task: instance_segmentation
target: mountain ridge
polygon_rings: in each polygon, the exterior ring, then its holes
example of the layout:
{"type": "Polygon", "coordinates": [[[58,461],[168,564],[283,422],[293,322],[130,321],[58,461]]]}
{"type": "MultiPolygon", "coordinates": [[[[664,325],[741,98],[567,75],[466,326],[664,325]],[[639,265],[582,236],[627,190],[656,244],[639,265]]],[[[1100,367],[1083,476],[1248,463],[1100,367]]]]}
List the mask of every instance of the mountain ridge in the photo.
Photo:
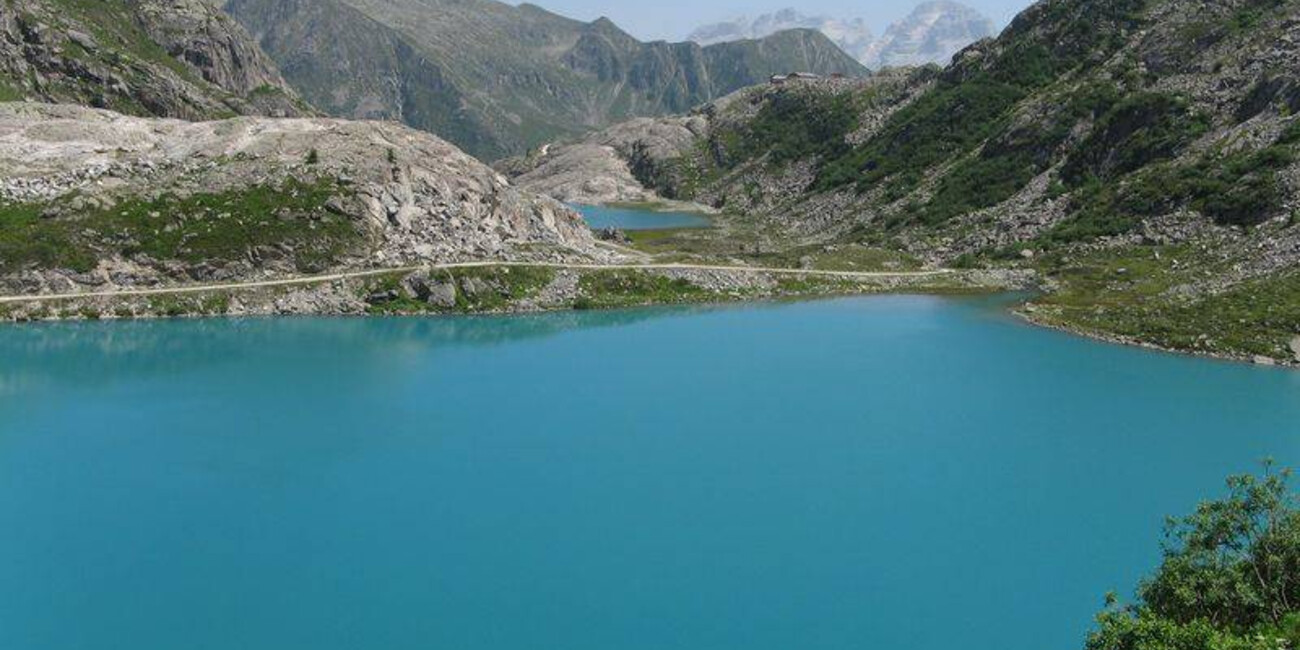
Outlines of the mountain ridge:
{"type": "Polygon", "coordinates": [[[440,134],[486,160],[521,152],[546,141],[580,134],[626,118],[680,112],[775,74],[799,70],[821,73],[865,74],[866,70],[817,31],[788,32],[766,39],[704,48],[692,43],[640,42],[606,19],[586,23],[559,16],[534,5],[515,7],[492,1],[403,0],[395,3],[370,0],[227,0],[225,8],[255,36],[293,85],[313,104],[334,115],[396,119],[440,134]]]}

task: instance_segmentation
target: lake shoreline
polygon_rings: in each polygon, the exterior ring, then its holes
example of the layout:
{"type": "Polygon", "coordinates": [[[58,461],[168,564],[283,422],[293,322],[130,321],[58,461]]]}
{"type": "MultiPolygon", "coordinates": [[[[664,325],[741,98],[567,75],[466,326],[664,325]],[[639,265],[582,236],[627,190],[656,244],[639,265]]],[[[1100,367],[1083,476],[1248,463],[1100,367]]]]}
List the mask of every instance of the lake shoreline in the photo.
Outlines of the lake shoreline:
{"type": "MultiPolygon", "coordinates": [[[[482,315],[511,316],[573,311],[598,311],[686,305],[725,305],[752,302],[813,300],[844,297],[896,295],[941,296],[995,295],[1035,289],[1033,274],[986,270],[953,271],[950,275],[887,275],[867,281],[815,276],[818,271],[789,269],[789,276],[803,280],[781,282],[775,273],[741,269],[692,272],[688,269],[612,269],[585,272],[585,276],[615,274],[613,286],[592,291],[590,295],[534,295],[484,303],[460,302],[438,306],[401,297],[386,303],[373,300],[387,292],[401,291],[414,274],[406,270],[378,270],[359,276],[312,284],[206,290],[202,287],[174,287],[175,293],[138,295],[55,298],[33,296],[30,301],[0,303],[0,323],[76,322],[187,319],[199,318],[433,316],[482,315]],[[637,276],[659,277],[670,281],[655,292],[637,276]]],[[[1300,370],[1300,363],[1274,360],[1270,365],[1248,356],[1171,348],[1138,339],[1090,330],[1038,317],[1022,304],[1000,307],[1021,323],[1109,344],[1232,363],[1300,370]]],[[[474,266],[474,271],[521,269],[524,265],[474,266]]],[[[569,289],[576,289],[582,278],[570,278],[569,289]]],[[[458,293],[475,284],[471,280],[456,287],[458,293]]]]}
{"type": "Polygon", "coordinates": [[[598,234],[607,231],[635,231],[677,229],[704,229],[714,227],[718,212],[709,213],[696,204],[658,203],[616,203],[599,205],[573,204],[568,205],[581,214],[588,227],[598,234]]]}
{"type": "Polygon", "coordinates": [[[855,275],[813,270],[771,270],[712,267],[659,267],[555,268],[502,264],[469,268],[378,271],[302,284],[276,283],[215,288],[192,287],[144,291],[157,293],[54,297],[48,296],[0,303],[0,322],[124,320],[195,317],[513,314],[686,304],[731,303],[759,300],[883,294],[953,295],[990,294],[1022,290],[1033,285],[1031,274],[969,271],[855,275]]]}
{"type": "Polygon", "coordinates": [[[1216,352],[1191,350],[1169,347],[1131,337],[1082,328],[1057,321],[1046,320],[1024,309],[1024,305],[1007,310],[1017,319],[1030,326],[1047,329],[1107,344],[1187,357],[1267,368],[1275,368],[1293,370],[1300,370],[1300,361],[1288,361],[1269,358],[1216,352]],[[1267,363],[1262,359],[1268,359],[1267,363]]]}

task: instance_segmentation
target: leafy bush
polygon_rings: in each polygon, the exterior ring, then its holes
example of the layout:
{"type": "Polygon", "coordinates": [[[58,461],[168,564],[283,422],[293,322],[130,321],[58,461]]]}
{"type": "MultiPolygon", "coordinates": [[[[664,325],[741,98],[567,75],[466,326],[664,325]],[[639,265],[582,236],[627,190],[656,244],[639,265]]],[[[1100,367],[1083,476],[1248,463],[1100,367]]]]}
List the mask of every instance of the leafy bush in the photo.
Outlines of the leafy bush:
{"type": "Polygon", "coordinates": [[[1048,240],[1061,243],[1088,240],[1121,234],[1134,228],[1140,221],[1141,216],[1152,214],[1150,202],[1143,200],[1146,195],[1144,189],[1147,185],[1136,186],[1132,194],[1123,194],[1115,185],[1093,180],[1075,192],[1071,199],[1072,216],[1052,229],[1046,236],[1048,240]]]}
{"type": "Polygon", "coordinates": [[[575,309],[597,309],[656,304],[666,304],[699,302],[717,295],[683,278],[671,278],[645,271],[602,270],[584,274],[579,282],[580,296],[575,303],[575,309]]]}
{"type": "Polygon", "coordinates": [[[1289,472],[1273,472],[1270,467],[1263,477],[1240,476],[1229,479],[1229,497],[1201,504],[1192,516],[1171,520],[1167,530],[1164,560],[1156,575],[1140,586],[1138,605],[1123,608],[1112,606],[1098,617],[1099,628],[1088,637],[1087,650],[1274,650],[1300,645],[1300,512],[1288,487],[1289,472]]]}
{"type": "Polygon", "coordinates": [[[1175,188],[1182,194],[1186,195],[1194,207],[1222,224],[1253,225],[1265,219],[1281,206],[1282,194],[1276,173],[1294,162],[1296,153],[1288,146],[1275,145],[1255,152],[1238,152],[1207,157],[1181,175],[1181,187],[1175,188]]]}

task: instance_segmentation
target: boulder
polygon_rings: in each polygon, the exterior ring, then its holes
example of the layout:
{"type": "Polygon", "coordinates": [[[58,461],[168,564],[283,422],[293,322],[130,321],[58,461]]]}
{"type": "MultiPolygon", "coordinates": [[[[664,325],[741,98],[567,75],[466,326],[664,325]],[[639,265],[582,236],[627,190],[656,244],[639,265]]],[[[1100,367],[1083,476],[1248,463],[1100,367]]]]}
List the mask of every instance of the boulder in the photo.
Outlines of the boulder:
{"type": "Polygon", "coordinates": [[[444,308],[451,308],[456,306],[456,302],[457,294],[454,285],[447,283],[435,283],[430,287],[430,291],[428,295],[424,300],[429,304],[435,307],[444,308]]]}
{"type": "Polygon", "coordinates": [[[432,306],[442,308],[450,308],[455,306],[457,294],[454,284],[447,282],[439,282],[427,277],[415,276],[407,280],[406,286],[416,298],[432,306]]]}
{"type": "Polygon", "coordinates": [[[385,291],[379,291],[372,293],[366,297],[365,302],[370,305],[383,305],[395,301],[400,297],[400,293],[395,290],[387,290],[385,291]]]}
{"type": "Polygon", "coordinates": [[[623,230],[617,228],[609,227],[598,229],[593,232],[598,240],[603,241],[621,244],[627,244],[632,242],[623,230]]]}
{"type": "Polygon", "coordinates": [[[1290,341],[1289,347],[1293,354],[1297,362],[1300,362],[1300,336],[1296,336],[1290,341]]]}
{"type": "Polygon", "coordinates": [[[470,298],[475,298],[487,294],[492,290],[492,286],[486,281],[477,277],[468,277],[462,279],[460,283],[461,290],[470,298]]]}

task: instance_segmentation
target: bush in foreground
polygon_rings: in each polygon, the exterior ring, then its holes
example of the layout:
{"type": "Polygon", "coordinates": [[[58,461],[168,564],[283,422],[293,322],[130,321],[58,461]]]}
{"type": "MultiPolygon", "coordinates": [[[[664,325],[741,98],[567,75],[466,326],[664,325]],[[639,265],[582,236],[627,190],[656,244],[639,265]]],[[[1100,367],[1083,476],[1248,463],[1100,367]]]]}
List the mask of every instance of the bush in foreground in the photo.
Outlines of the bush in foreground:
{"type": "Polygon", "coordinates": [[[1140,584],[1138,605],[1118,607],[1112,595],[1108,609],[1098,616],[1099,628],[1090,635],[1086,650],[1293,650],[1300,647],[1300,515],[1294,495],[1288,490],[1289,471],[1276,472],[1269,465],[1263,477],[1239,476],[1228,479],[1229,494],[1224,500],[1205,502],[1189,517],[1170,520],[1166,532],[1165,559],[1154,576],[1140,584]]]}

